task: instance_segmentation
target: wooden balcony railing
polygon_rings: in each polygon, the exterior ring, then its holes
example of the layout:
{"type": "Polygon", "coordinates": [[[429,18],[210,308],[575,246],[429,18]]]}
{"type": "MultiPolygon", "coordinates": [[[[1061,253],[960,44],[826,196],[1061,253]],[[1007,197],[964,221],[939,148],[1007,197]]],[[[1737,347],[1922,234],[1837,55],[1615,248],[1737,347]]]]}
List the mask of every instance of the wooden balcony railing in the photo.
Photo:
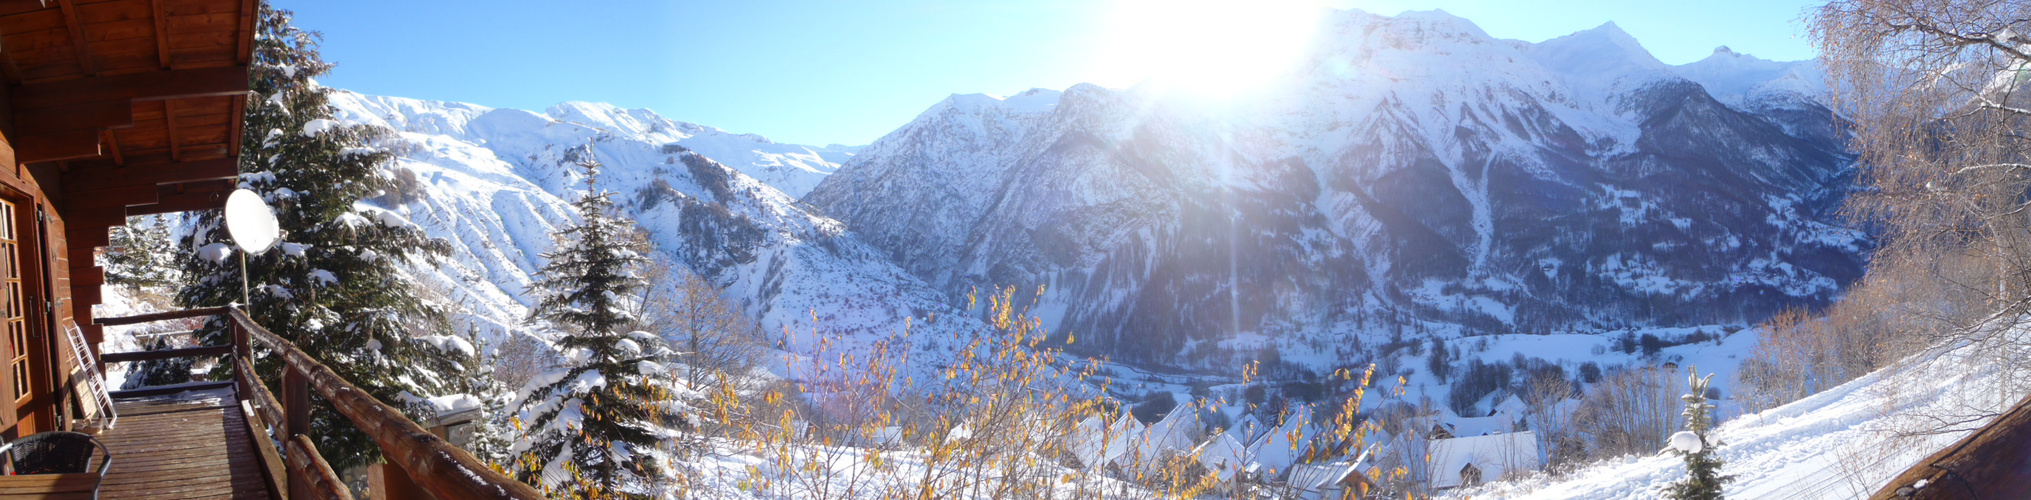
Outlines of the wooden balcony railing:
{"type": "MultiPolygon", "coordinates": [[[[536,489],[503,475],[405,417],[399,410],[379,401],[251,319],[237,307],[199,309],[95,320],[98,325],[122,325],[218,315],[232,327],[233,344],[132,353],[107,354],[101,357],[102,364],[182,357],[230,355],[234,371],[233,385],[246,406],[250,424],[273,445],[256,446],[276,483],[286,476],[289,499],[351,500],[348,489],[318,452],[309,435],[312,390],[330,403],[334,409],[376,442],[388,463],[406,471],[408,478],[437,499],[511,499],[536,500],[543,498],[536,489]],[[255,366],[256,344],[266,348],[267,356],[278,356],[283,366],[281,397],[279,401],[257,374],[255,366]]],[[[115,395],[146,395],[186,390],[190,384],[123,391],[115,395]]]]}

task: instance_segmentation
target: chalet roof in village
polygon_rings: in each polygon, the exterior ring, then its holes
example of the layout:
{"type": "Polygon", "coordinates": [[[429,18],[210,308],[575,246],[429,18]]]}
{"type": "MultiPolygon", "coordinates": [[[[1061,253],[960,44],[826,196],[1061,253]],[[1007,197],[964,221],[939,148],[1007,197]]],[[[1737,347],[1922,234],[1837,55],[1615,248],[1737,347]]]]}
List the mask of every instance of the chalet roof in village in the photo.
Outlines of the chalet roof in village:
{"type": "Polygon", "coordinates": [[[1499,479],[1508,472],[1537,470],[1542,465],[1543,459],[1533,431],[1518,432],[1432,440],[1430,444],[1430,484],[1438,489],[1466,486],[1499,479]]]}

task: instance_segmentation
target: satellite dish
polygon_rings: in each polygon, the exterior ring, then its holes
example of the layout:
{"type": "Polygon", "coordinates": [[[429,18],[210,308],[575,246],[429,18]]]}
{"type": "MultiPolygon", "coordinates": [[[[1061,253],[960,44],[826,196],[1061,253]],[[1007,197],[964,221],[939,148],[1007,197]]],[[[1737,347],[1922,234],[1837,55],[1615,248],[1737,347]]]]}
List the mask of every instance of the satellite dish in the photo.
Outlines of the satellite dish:
{"type": "Polygon", "coordinates": [[[271,248],[280,238],[279,222],[270,208],[256,192],[245,189],[238,189],[229,196],[225,206],[225,221],[229,234],[242,251],[252,254],[260,254],[271,248]]]}

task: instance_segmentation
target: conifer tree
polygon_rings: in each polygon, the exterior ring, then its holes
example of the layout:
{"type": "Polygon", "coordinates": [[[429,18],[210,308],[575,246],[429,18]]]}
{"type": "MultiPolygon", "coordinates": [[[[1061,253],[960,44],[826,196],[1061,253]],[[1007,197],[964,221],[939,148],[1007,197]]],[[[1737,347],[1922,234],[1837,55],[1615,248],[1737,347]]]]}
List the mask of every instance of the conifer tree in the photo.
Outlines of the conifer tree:
{"type": "MultiPolygon", "coordinates": [[[[129,218],[126,225],[110,228],[110,242],[101,259],[104,264],[107,284],[125,287],[135,297],[151,297],[143,302],[152,302],[152,298],[172,294],[181,283],[180,264],[169,215],[150,215],[129,218]]],[[[123,385],[127,388],[175,384],[190,382],[193,358],[171,358],[134,363],[123,385]]],[[[179,344],[177,336],[156,336],[140,342],[144,350],[159,350],[191,346],[179,344]]]]}
{"type": "Polygon", "coordinates": [[[597,182],[600,167],[589,146],[568,153],[584,169],[588,192],[574,204],[581,221],[559,232],[560,249],[543,255],[550,262],[540,270],[533,290],[540,298],[526,321],[551,328],[564,365],[535,378],[517,395],[517,417],[526,434],[515,446],[519,479],[547,490],[554,498],[649,498],[660,489],[660,475],[668,468],[666,452],[657,446],[675,436],[663,424],[665,415],[674,410],[673,383],[665,364],[670,354],[656,335],[636,330],[640,322],[633,312],[646,282],[638,274],[647,262],[638,250],[642,243],[631,222],[616,212],[608,192],[601,191],[597,182]]]}
{"type": "Polygon", "coordinates": [[[465,339],[475,347],[468,358],[461,361],[466,367],[461,377],[456,377],[447,384],[450,391],[470,397],[470,402],[476,405],[480,412],[477,419],[471,423],[470,440],[460,446],[475,457],[504,472],[514,462],[508,448],[512,445],[508,430],[511,426],[506,409],[513,392],[496,376],[495,367],[500,366],[501,355],[472,325],[467,325],[465,339]]]}
{"type": "MultiPolygon", "coordinates": [[[[265,254],[246,256],[248,312],[253,319],[383,402],[412,408],[412,417],[422,417],[420,399],[440,395],[445,377],[458,375],[460,354],[446,347],[450,326],[442,306],[425,301],[402,264],[427,262],[449,252],[449,243],[432,239],[397,213],[363,202],[382,194],[392,179],[385,166],[394,155],[373,145],[385,132],[364,125],[346,125],[336,121],[329,97],[333,90],[318,85],[314,79],[332,68],[317,52],[319,35],[292,27],[290,12],[275,9],[263,2],[259,8],[244,123],[240,187],[256,191],[275,209],[284,239],[265,254]]],[[[220,210],[199,213],[183,243],[189,251],[182,267],[186,282],[176,298],[181,307],[209,307],[242,302],[241,262],[225,231],[220,210]]],[[[338,470],[369,464],[380,457],[377,444],[317,397],[320,407],[313,410],[312,433],[322,455],[338,470]]],[[[214,319],[200,334],[207,345],[228,344],[226,324],[214,319]]],[[[259,371],[269,377],[279,376],[276,357],[267,357],[259,371]]]]}
{"type": "Polygon", "coordinates": [[[1707,395],[1713,374],[1700,378],[1694,369],[1689,368],[1688,383],[1691,393],[1681,396],[1687,405],[1683,413],[1687,430],[1672,437],[1672,449],[1684,459],[1689,474],[1685,479],[1667,486],[1665,492],[1666,497],[1678,500],[1722,500],[1722,485],[1733,480],[1733,476],[1722,476],[1719,471],[1725,462],[1715,456],[1715,446],[1706,438],[1712,424],[1712,411],[1716,406],[1708,402],[1707,395]]]}
{"type": "Polygon", "coordinates": [[[175,249],[167,215],[153,215],[128,218],[128,224],[111,228],[109,245],[104,254],[106,280],[108,284],[126,286],[134,289],[172,287],[178,284],[179,280],[175,249]]]}

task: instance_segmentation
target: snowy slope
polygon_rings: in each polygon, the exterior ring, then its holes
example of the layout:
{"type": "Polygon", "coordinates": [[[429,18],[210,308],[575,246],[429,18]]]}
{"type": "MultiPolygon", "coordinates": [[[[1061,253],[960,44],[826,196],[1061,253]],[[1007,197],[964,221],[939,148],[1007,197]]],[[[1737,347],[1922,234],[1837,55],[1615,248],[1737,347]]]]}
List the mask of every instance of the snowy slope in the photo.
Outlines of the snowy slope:
{"type": "MultiPolygon", "coordinates": [[[[604,103],[568,102],[551,107],[539,116],[552,121],[574,123],[629,140],[653,144],[676,144],[733,167],[745,174],[778,189],[792,198],[801,197],[857,151],[857,147],[830,145],[824,147],[776,143],[756,134],[734,134],[716,128],[668,119],[646,109],[623,109],[604,103]]],[[[435,103],[441,106],[419,105],[390,105],[380,109],[350,109],[360,120],[414,128],[419,131],[456,135],[463,131],[469,120],[494,110],[469,104],[435,103]]]]}
{"type": "Polygon", "coordinates": [[[1752,107],[1765,100],[1788,98],[1823,99],[1827,93],[1823,70],[1816,60],[1784,62],[1771,61],[1735,52],[1725,46],[1716,48],[1710,57],[1672,68],[1680,76],[1698,83],[1717,99],[1734,106],[1752,107]]]}
{"type": "Polygon", "coordinates": [[[399,189],[373,201],[405,216],[456,247],[448,265],[420,271],[426,280],[472,310],[471,319],[495,332],[518,330],[532,300],[526,287],[552,245],[551,233],[577,216],[569,205],[585,187],[568,151],[590,144],[604,167],[600,187],[617,193],[618,206],[639,222],[658,252],[719,283],[770,332],[782,332],[790,351],[810,350],[814,331],[855,344],[893,336],[913,316],[918,331],[935,333],[976,325],[942,303],[942,296],[886,262],[876,251],[846,235],[838,222],[810,213],[774,185],[747,174],[782,165],[818,165],[801,153],[773,153],[766,142],[603,105],[567,102],[544,113],[341,92],[332,99],[342,119],[381,126],[397,132],[392,145],[400,154],[392,166],[399,189]],[[717,149],[749,163],[728,165],[689,147],[717,149]],[[928,316],[949,316],[950,321],[924,322],[928,316]]]}
{"type": "MultiPolygon", "coordinates": [[[[1952,345],[1912,356],[1901,363],[1791,404],[1724,422],[1715,432],[1725,473],[1737,478],[1724,489],[1729,498],[1838,499],[1866,497],[1919,459],[1963,437],[2031,393],[2031,384],[2019,365],[2029,332],[2020,325],[1986,341],[1952,345]]],[[[1560,482],[1530,479],[1453,493],[1453,497],[1532,499],[1607,499],[1654,498],[1663,486],[1684,477],[1683,461],[1671,455],[1612,460],[1576,471],[1560,482]]]]}
{"type": "Polygon", "coordinates": [[[1382,16],[1349,10],[1332,15],[1308,60],[1272,90],[1217,107],[1149,85],[1117,90],[1085,85],[1006,98],[955,95],[860,152],[803,199],[910,272],[952,298],[978,286],[1046,287],[1037,309],[1054,332],[1077,332],[1088,352],[1173,368],[1222,366],[1228,352],[1253,356],[1267,342],[1292,357],[1344,363],[1358,346],[1380,344],[1382,333],[1410,323],[1446,335],[1578,332],[1753,322],[1788,304],[1825,304],[1861,272],[1866,235],[1840,227],[1830,212],[1846,196],[1850,162],[1829,112],[1801,89],[1815,80],[1813,67],[1726,54],[1677,68],[1660,62],[1613,24],[1534,44],[1490,37],[1471,22],[1439,11],[1382,16]]]}

